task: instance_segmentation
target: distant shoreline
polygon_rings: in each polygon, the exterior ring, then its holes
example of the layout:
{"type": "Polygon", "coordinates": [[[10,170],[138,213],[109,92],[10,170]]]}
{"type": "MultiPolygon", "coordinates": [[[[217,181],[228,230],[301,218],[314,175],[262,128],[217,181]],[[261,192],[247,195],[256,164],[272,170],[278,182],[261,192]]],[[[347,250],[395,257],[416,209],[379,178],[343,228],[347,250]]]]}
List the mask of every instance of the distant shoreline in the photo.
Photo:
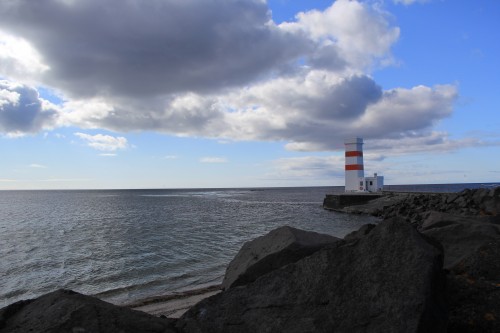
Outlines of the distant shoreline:
{"type": "MultiPolygon", "coordinates": [[[[4,189],[0,189],[0,192],[29,191],[163,191],[161,190],[170,191],[207,191],[238,190],[261,191],[263,190],[305,188],[343,188],[343,185],[313,185],[309,186],[306,185],[302,186],[273,186],[267,187],[263,186],[251,187],[209,187],[205,188],[191,187],[169,188],[165,187],[151,188],[66,188],[52,189],[48,188],[17,189],[12,188],[4,189]]],[[[399,187],[424,187],[455,186],[460,187],[459,191],[467,188],[471,189],[487,187],[488,188],[500,186],[500,181],[495,182],[483,182],[461,183],[440,183],[418,184],[386,184],[384,188],[399,187]]]]}

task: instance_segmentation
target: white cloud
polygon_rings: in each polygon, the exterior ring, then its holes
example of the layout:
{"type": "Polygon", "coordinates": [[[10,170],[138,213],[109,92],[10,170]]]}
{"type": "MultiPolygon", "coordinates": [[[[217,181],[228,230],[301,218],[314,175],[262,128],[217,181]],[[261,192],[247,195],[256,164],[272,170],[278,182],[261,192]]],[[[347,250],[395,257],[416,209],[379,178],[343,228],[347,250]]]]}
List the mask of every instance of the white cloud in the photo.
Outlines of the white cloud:
{"type": "Polygon", "coordinates": [[[86,142],[88,146],[101,151],[113,151],[126,149],[128,147],[128,143],[126,137],[114,137],[109,135],[105,135],[101,134],[91,135],[83,133],[73,133],[78,137],[86,142]]]}
{"type": "MultiPolygon", "coordinates": [[[[477,147],[500,146],[500,141],[484,141],[472,138],[459,139],[455,140],[450,139],[446,133],[438,132],[431,132],[420,136],[365,140],[364,149],[364,157],[365,175],[370,175],[375,172],[386,177],[389,182],[404,183],[410,179],[417,183],[428,183],[432,181],[443,181],[443,172],[451,180],[464,174],[464,170],[444,170],[440,171],[432,169],[425,163],[426,159],[421,159],[417,154],[422,154],[439,157],[443,152],[451,152],[470,147],[477,147]],[[415,162],[406,162],[400,158],[407,155],[417,155],[415,161],[423,163],[415,166],[415,162]],[[407,163],[411,163],[410,168],[407,163]]],[[[312,183],[324,184],[325,181],[331,180],[332,184],[343,185],[345,172],[344,167],[345,159],[343,155],[319,156],[305,156],[289,158],[284,158],[273,161],[273,171],[266,176],[270,179],[293,180],[306,180],[312,183]]],[[[338,150],[344,151],[343,145],[339,145],[338,150]]]]}
{"type": "Polygon", "coordinates": [[[19,104],[19,100],[21,96],[18,92],[6,89],[1,89],[0,92],[0,107],[2,107],[5,105],[10,104],[13,106],[18,106],[19,104]]]}
{"type": "Polygon", "coordinates": [[[30,164],[29,167],[32,168],[39,168],[37,169],[48,168],[45,166],[40,164],[32,163],[34,164],[30,164]]]}
{"type": "Polygon", "coordinates": [[[40,182],[85,182],[90,181],[93,179],[77,178],[48,178],[50,179],[45,179],[37,180],[40,182]]]}
{"type": "MultiPolygon", "coordinates": [[[[343,138],[355,135],[361,135],[372,140],[385,138],[389,140],[398,140],[405,139],[408,149],[414,146],[420,146],[421,142],[425,141],[432,145],[440,143],[448,134],[429,131],[438,121],[451,115],[453,103],[457,97],[456,87],[448,85],[432,88],[420,86],[410,89],[399,88],[384,92],[380,99],[375,103],[369,104],[361,115],[350,122],[339,122],[334,119],[323,119],[322,125],[319,118],[313,134],[303,140],[287,144],[287,148],[291,150],[307,151],[322,150],[338,150],[343,138]]],[[[387,145],[385,149],[390,150],[394,149],[394,145],[387,145]]]]}
{"type": "MultiPolygon", "coordinates": [[[[273,166],[274,172],[267,176],[274,179],[297,179],[313,181],[330,180],[341,180],[342,185],[345,174],[345,158],[343,154],[341,155],[319,156],[306,156],[287,158],[283,158],[273,161],[273,166]]],[[[368,152],[364,154],[365,170],[374,170],[375,173],[378,170],[384,170],[384,162],[385,156],[379,153],[368,152]]]]}
{"type": "Polygon", "coordinates": [[[114,157],[118,155],[115,153],[102,153],[100,154],[99,155],[99,156],[108,157],[114,157]]]}
{"type": "Polygon", "coordinates": [[[200,162],[203,163],[215,164],[222,163],[226,163],[229,161],[224,157],[202,157],[201,159],[200,157],[200,162]]]}
{"type": "Polygon", "coordinates": [[[163,157],[163,159],[170,160],[178,159],[178,156],[176,155],[167,155],[163,157]]]}
{"type": "MultiPolygon", "coordinates": [[[[365,140],[364,153],[365,174],[378,173],[394,179],[404,180],[410,178],[424,183],[439,178],[439,174],[436,178],[436,171],[424,171],[420,172],[395,164],[395,160],[401,156],[411,154],[434,154],[439,155],[444,152],[450,152],[469,147],[488,146],[495,145],[500,147],[500,142],[486,142],[475,139],[450,140],[445,133],[433,132],[421,137],[405,137],[389,139],[365,140]]],[[[345,159],[343,155],[335,155],[331,156],[307,156],[278,159],[273,162],[274,172],[267,176],[274,179],[285,179],[289,180],[298,179],[317,180],[338,179],[337,185],[343,185],[345,159]]],[[[460,174],[464,171],[448,171],[446,172],[460,174]]],[[[416,169],[427,169],[424,165],[416,169]]],[[[343,150],[343,146],[338,148],[343,150]]]]}
{"type": "Polygon", "coordinates": [[[284,158],[276,160],[272,163],[276,172],[273,176],[275,178],[281,178],[290,179],[288,178],[303,179],[305,178],[310,179],[327,178],[329,177],[340,178],[344,177],[344,156],[329,156],[325,157],[309,156],[304,156],[302,157],[284,158]]]}
{"type": "Polygon", "coordinates": [[[349,64],[350,70],[361,70],[372,65],[374,60],[390,58],[390,47],[399,37],[399,28],[390,26],[382,13],[358,1],[338,0],[323,12],[316,10],[297,14],[297,22],[289,23],[284,23],[280,26],[287,31],[304,31],[323,48],[330,47],[337,51],[342,59],[349,64]]]}
{"type": "Polygon", "coordinates": [[[398,156],[410,154],[431,153],[440,154],[444,152],[451,152],[466,148],[477,147],[500,146],[500,140],[483,140],[475,138],[451,139],[446,132],[441,132],[434,131],[423,134],[419,134],[414,136],[403,136],[399,137],[378,139],[371,141],[366,144],[367,148],[371,151],[389,156],[398,156]]]}
{"type": "Polygon", "coordinates": [[[25,82],[33,79],[49,69],[47,65],[43,63],[42,57],[36,49],[26,40],[22,38],[12,36],[4,32],[0,31],[0,72],[4,77],[8,77],[12,79],[24,80],[25,82]]]}
{"type": "Polygon", "coordinates": [[[291,150],[307,151],[344,149],[339,145],[345,137],[362,134],[371,139],[407,137],[409,145],[413,137],[415,145],[419,139],[428,137],[430,129],[440,120],[451,115],[452,106],[457,96],[456,87],[447,85],[432,88],[420,86],[410,89],[399,88],[383,92],[368,76],[339,77],[328,72],[312,71],[302,79],[298,77],[280,78],[222,96],[215,97],[190,94],[181,98],[188,98],[190,103],[177,99],[171,101],[168,118],[181,118],[183,122],[177,122],[177,131],[184,134],[189,133],[213,137],[221,137],[236,140],[263,140],[288,141],[287,148],[291,150]],[[204,126],[197,127],[192,124],[202,123],[204,126]]]}
{"type": "Polygon", "coordinates": [[[113,117],[114,107],[108,102],[107,102],[102,98],[93,98],[91,99],[85,99],[71,100],[64,103],[58,119],[58,126],[69,126],[76,125],[82,128],[98,128],[100,122],[108,117],[113,117]]]}

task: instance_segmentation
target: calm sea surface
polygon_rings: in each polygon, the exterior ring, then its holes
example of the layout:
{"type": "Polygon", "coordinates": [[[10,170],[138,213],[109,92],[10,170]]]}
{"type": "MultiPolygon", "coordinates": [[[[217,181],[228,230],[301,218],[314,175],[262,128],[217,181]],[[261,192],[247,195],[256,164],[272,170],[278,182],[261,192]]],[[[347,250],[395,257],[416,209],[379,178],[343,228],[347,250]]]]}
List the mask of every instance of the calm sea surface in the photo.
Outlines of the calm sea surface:
{"type": "MultiPolygon", "coordinates": [[[[0,308],[21,299],[32,298],[59,288],[65,288],[92,295],[117,304],[126,304],[142,298],[170,293],[177,290],[191,289],[221,282],[227,265],[244,243],[277,227],[286,225],[342,237],[364,224],[377,221],[373,217],[348,215],[322,210],[324,194],[344,191],[342,186],[306,188],[163,190],[34,191],[0,191],[0,308]]],[[[466,187],[492,186],[492,184],[456,184],[452,185],[429,185],[387,187],[392,190],[427,191],[459,191],[466,187]]]]}

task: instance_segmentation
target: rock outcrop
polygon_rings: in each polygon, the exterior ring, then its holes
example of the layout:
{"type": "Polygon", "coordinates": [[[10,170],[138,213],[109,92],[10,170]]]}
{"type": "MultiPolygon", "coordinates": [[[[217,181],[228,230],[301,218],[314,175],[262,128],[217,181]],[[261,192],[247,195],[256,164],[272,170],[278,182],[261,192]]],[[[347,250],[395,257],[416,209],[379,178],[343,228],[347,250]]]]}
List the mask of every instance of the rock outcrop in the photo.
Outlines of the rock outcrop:
{"type": "MultiPolygon", "coordinates": [[[[413,194],[408,194],[401,196],[399,200],[392,204],[383,206],[372,211],[373,215],[379,216],[384,219],[395,217],[403,218],[407,221],[420,227],[431,211],[442,212],[461,216],[480,217],[491,223],[496,223],[500,224],[500,187],[490,189],[467,189],[459,193],[435,193],[427,194],[423,193],[413,194]]],[[[378,203],[372,202],[376,205],[378,203]]]]}
{"type": "MultiPolygon", "coordinates": [[[[362,206],[346,207],[345,212],[366,213],[381,217],[383,219],[398,218],[411,224],[421,231],[422,235],[439,243],[444,248],[444,268],[447,272],[446,297],[449,311],[448,332],[500,332],[500,187],[492,189],[483,189],[465,190],[459,193],[427,194],[419,193],[391,194],[362,206]]],[[[346,239],[361,237],[372,229],[372,225],[346,236],[346,239]]]]}
{"type": "Polygon", "coordinates": [[[424,220],[420,229],[422,233],[435,239],[441,243],[444,248],[444,269],[451,269],[464,259],[476,252],[478,248],[496,239],[500,239],[500,225],[487,222],[490,220],[479,217],[467,217],[437,212],[430,212],[426,220],[424,220]]]}
{"type": "Polygon", "coordinates": [[[121,332],[125,333],[156,332],[160,333],[177,332],[174,326],[174,320],[165,318],[154,317],[145,313],[116,306],[92,297],[87,296],[68,290],[58,290],[35,299],[17,302],[10,305],[0,310],[0,333],[14,332],[63,333],[71,332],[78,333],[90,332],[95,333],[121,332]]]}
{"type": "Polygon", "coordinates": [[[444,277],[442,269],[442,251],[423,237],[411,225],[395,220],[389,220],[379,224],[367,234],[349,241],[336,242],[307,257],[261,276],[251,283],[229,289],[196,305],[178,320],[178,328],[185,332],[396,332],[444,332],[446,327],[446,313],[444,301],[444,277]]]}
{"type": "Polygon", "coordinates": [[[359,239],[365,236],[377,226],[374,224],[365,224],[359,229],[348,234],[344,237],[344,240],[349,241],[351,241],[359,239]]]}
{"type": "Polygon", "coordinates": [[[451,269],[447,277],[447,300],[449,308],[449,317],[448,332],[500,332],[500,237],[495,240],[487,242],[478,248],[472,253],[463,259],[451,269]]]}
{"type": "Polygon", "coordinates": [[[273,230],[267,234],[257,238],[244,244],[242,248],[228,266],[226,272],[222,285],[223,289],[245,284],[253,281],[260,276],[293,262],[295,262],[306,256],[310,255],[326,245],[340,241],[341,239],[328,235],[311,232],[298,229],[288,226],[284,226],[273,230]]]}

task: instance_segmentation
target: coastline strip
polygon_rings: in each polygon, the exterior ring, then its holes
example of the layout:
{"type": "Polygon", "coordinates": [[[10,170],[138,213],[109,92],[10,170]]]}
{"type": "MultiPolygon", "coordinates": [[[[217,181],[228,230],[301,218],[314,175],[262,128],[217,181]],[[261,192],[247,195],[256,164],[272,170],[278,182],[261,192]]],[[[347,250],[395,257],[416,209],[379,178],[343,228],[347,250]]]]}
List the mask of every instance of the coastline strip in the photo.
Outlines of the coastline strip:
{"type": "Polygon", "coordinates": [[[164,316],[170,318],[178,318],[193,306],[202,300],[221,292],[221,285],[214,285],[197,289],[176,292],[167,295],[150,297],[123,306],[136,310],[148,313],[155,316],[164,316]]]}

